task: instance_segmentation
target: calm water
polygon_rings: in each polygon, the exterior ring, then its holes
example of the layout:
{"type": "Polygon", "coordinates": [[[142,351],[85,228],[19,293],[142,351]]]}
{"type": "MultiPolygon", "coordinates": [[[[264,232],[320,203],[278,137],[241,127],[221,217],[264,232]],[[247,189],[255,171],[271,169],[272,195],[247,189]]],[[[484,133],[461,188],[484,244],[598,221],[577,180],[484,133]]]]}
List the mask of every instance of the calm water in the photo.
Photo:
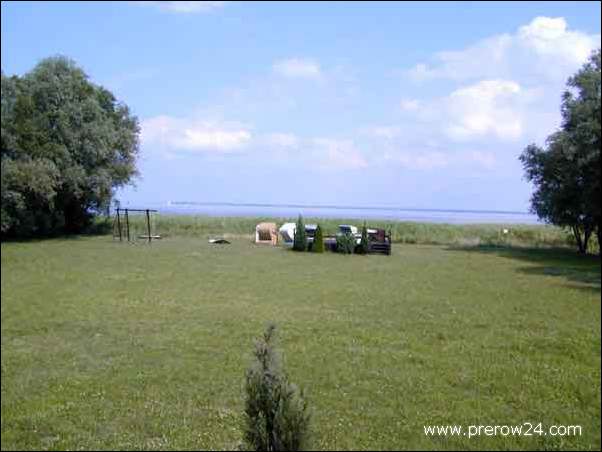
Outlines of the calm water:
{"type": "Polygon", "coordinates": [[[525,212],[487,211],[424,209],[412,209],[392,207],[367,207],[333,206],[283,205],[258,204],[212,203],[178,202],[140,206],[138,205],[125,205],[121,207],[158,209],[161,214],[198,215],[219,216],[256,216],[279,217],[295,217],[299,214],[308,217],[361,219],[372,219],[461,224],[478,223],[523,224],[539,224],[537,217],[525,212]]]}

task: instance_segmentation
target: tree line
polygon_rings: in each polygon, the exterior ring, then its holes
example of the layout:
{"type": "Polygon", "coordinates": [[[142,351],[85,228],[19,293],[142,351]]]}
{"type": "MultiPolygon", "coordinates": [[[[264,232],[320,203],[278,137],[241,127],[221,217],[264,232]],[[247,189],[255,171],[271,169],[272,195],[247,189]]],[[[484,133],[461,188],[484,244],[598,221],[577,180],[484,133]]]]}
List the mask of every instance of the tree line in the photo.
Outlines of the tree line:
{"type": "Polygon", "coordinates": [[[139,124],[126,105],[118,101],[110,91],[91,82],[86,74],[70,59],[61,56],[44,59],[22,77],[1,75],[1,236],[28,236],[80,232],[89,225],[95,214],[108,208],[115,190],[131,181],[136,174],[136,159],[139,148],[139,124]]]}

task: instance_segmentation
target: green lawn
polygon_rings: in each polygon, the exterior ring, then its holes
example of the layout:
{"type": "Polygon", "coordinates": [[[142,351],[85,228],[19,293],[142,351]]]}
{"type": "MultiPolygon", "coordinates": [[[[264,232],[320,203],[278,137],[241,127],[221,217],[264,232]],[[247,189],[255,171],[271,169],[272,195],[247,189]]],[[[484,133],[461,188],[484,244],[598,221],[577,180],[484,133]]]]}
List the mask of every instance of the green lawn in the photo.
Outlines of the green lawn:
{"type": "Polygon", "coordinates": [[[2,368],[1,449],[231,449],[239,445],[244,372],[251,359],[252,341],[270,320],[281,327],[281,345],[291,380],[306,388],[313,411],[315,449],[600,449],[600,259],[578,257],[571,251],[448,248],[444,246],[395,245],[392,257],[297,254],[283,248],[257,247],[240,238],[228,246],[211,246],[202,238],[170,238],[149,245],[118,244],[103,236],[1,244],[1,362],[2,368]],[[423,424],[517,424],[528,423],[582,425],[582,437],[425,437],[423,424]]]}

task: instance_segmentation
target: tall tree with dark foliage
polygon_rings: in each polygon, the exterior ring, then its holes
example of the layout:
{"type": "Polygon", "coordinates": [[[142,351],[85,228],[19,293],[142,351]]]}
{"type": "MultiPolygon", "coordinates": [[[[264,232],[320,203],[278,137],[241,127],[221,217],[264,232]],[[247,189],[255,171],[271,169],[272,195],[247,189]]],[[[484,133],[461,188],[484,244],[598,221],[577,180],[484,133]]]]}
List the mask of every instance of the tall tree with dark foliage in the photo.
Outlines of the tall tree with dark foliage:
{"type": "Polygon", "coordinates": [[[545,221],[562,227],[570,228],[573,233],[580,253],[586,253],[592,236],[595,232],[600,246],[601,215],[600,210],[600,200],[601,95],[601,54],[599,48],[578,72],[568,80],[567,88],[562,98],[562,125],[560,130],[548,137],[545,149],[532,144],[526,148],[520,158],[525,169],[528,180],[534,184],[535,191],[532,197],[532,210],[545,221]]]}
{"type": "Polygon", "coordinates": [[[58,56],[43,60],[33,70],[21,77],[7,77],[2,73],[1,109],[2,117],[1,163],[2,167],[1,214],[1,230],[3,236],[28,236],[42,234],[79,232],[88,225],[95,214],[106,209],[116,189],[130,182],[137,173],[135,165],[139,147],[139,129],[138,120],[123,103],[118,102],[111,92],[91,82],[86,74],[70,59],[58,56]]]}

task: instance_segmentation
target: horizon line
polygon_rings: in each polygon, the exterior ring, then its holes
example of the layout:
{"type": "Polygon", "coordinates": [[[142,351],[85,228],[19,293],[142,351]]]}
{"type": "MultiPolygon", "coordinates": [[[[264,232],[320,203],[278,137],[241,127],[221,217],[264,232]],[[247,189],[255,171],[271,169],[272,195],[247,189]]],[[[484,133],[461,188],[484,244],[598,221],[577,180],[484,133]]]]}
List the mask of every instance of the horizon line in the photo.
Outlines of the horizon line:
{"type": "Polygon", "coordinates": [[[532,215],[532,213],[523,211],[499,210],[458,209],[426,208],[417,208],[393,206],[356,206],[334,205],[288,204],[254,203],[222,202],[208,201],[167,201],[168,205],[228,206],[237,207],[275,207],[327,209],[340,210],[379,210],[400,211],[423,212],[460,213],[478,213],[501,214],[532,215]]]}

